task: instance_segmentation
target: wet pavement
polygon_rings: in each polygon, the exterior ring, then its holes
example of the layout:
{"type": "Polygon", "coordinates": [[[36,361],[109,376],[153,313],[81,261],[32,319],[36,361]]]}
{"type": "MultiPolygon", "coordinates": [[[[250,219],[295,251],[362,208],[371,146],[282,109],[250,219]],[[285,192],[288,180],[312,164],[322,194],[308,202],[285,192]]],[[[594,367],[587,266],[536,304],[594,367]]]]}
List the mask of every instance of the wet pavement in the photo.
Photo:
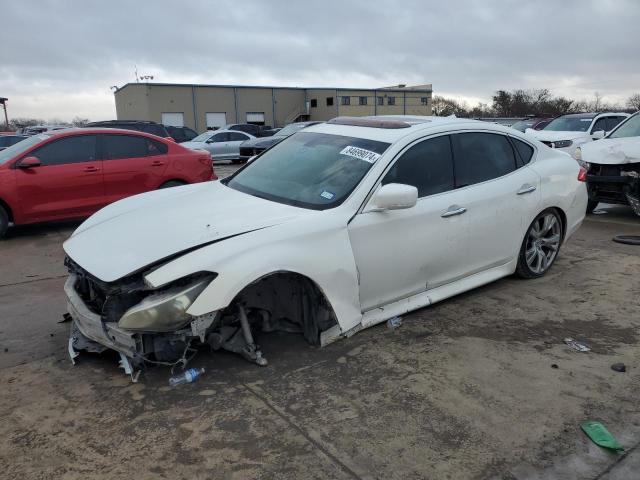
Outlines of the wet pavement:
{"type": "Polygon", "coordinates": [[[77,224],[14,228],[0,246],[0,470],[2,478],[33,479],[227,478],[476,479],[633,479],[639,465],[640,421],[640,247],[612,243],[614,234],[640,234],[640,221],[625,207],[605,207],[605,214],[591,216],[561,252],[556,264],[546,277],[529,281],[507,278],[405,316],[401,327],[391,331],[382,324],[320,349],[309,346],[297,335],[269,334],[258,337],[270,365],[262,369],[231,354],[201,351],[192,364],[207,368],[201,381],[170,390],[166,368],[150,368],[135,385],[118,368],[116,355],[82,355],[73,367],[66,354],[68,324],[59,323],[65,310],[62,288],[66,276],[61,245],[77,224]],[[579,428],[586,419],[602,421],[627,449],[627,454],[609,453],[592,444],[579,428]],[[591,345],[591,353],[570,350],[562,341],[569,336],[591,345]],[[613,372],[611,363],[625,362],[627,373],[613,372]]]}

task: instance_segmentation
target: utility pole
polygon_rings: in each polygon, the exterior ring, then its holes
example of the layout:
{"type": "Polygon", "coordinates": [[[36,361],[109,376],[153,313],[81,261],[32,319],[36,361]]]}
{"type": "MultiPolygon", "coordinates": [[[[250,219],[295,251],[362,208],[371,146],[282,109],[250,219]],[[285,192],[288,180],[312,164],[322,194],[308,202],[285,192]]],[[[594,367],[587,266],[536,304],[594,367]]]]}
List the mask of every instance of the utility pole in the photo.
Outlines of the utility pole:
{"type": "Polygon", "coordinates": [[[7,110],[6,104],[8,100],[8,98],[2,97],[0,97],[0,103],[3,107],[5,119],[5,130],[8,131],[9,129],[9,124],[7,110]]]}

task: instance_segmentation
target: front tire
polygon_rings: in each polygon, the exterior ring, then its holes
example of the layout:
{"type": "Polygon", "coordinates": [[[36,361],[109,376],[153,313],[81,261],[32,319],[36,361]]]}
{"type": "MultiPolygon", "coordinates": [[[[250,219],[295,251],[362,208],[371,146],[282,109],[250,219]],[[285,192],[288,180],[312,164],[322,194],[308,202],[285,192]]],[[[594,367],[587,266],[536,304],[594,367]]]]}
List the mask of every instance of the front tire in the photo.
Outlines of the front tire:
{"type": "Polygon", "coordinates": [[[588,214],[590,214],[595,210],[599,203],[599,201],[595,200],[588,200],[588,202],[586,212],[588,214]]]}
{"type": "Polygon", "coordinates": [[[563,233],[561,220],[558,212],[554,209],[547,209],[539,214],[529,227],[522,244],[518,258],[518,262],[516,270],[516,274],[521,277],[527,279],[540,277],[546,273],[555,261],[560,248],[563,233]]]}
{"type": "Polygon", "coordinates": [[[0,239],[2,239],[6,233],[7,230],[9,225],[9,218],[8,214],[5,209],[1,206],[0,207],[0,239]]]}

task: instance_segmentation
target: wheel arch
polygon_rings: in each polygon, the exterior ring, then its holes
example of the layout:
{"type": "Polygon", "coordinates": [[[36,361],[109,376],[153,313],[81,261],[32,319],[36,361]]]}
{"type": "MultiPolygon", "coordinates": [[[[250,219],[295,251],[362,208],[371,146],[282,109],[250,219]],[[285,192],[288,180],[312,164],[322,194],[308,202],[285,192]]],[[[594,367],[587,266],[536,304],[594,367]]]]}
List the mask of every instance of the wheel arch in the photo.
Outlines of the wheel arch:
{"type": "Polygon", "coordinates": [[[8,216],[9,222],[15,222],[15,219],[14,214],[9,204],[6,202],[1,198],[0,199],[0,207],[2,207],[6,212],[8,216]]]}

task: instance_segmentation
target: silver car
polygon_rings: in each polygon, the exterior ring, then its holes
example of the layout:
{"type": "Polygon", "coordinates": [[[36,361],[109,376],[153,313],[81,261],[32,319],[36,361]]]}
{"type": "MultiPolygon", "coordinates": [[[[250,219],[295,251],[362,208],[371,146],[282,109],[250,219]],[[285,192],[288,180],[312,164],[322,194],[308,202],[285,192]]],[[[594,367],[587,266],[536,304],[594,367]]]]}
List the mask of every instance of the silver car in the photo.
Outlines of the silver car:
{"type": "Polygon", "coordinates": [[[181,143],[180,145],[190,149],[196,149],[205,150],[211,153],[213,161],[224,160],[231,160],[235,161],[246,160],[240,156],[239,148],[240,144],[247,140],[254,139],[254,136],[244,132],[232,130],[217,130],[215,131],[208,131],[199,135],[190,141],[181,143]]]}

